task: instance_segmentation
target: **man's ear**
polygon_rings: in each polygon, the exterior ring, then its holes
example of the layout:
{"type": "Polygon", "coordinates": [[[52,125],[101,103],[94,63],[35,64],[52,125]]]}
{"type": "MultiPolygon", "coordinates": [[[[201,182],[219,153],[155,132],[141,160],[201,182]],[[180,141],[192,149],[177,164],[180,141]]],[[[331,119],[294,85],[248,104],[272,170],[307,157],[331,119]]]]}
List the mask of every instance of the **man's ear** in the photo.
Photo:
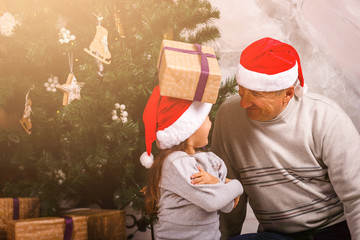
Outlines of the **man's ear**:
{"type": "Polygon", "coordinates": [[[293,98],[294,94],[294,86],[292,86],[290,87],[285,90],[284,103],[287,103],[293,98]]]}

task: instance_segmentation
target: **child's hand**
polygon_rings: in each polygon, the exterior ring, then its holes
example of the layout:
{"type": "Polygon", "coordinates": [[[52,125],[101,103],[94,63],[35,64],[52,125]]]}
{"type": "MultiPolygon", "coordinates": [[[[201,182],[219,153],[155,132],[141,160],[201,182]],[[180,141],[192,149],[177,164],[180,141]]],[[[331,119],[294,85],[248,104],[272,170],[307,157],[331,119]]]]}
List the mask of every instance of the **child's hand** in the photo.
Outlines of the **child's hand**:
{"type": "Polygon", "coordinates": [[[235,198],[234,201],[234,207],[232,208],[235,208],[239,202],[240,196],[239,196],[235,198]]]}
{"type": "MultiPolygon", "coordinates": [[[[240,196],[239,196],[235,198],[234,201],[234,207],[232,208],[235,208],[239,202],[240,196]]],[[[226,178],[225,177],[225,182],[226,184],[232,181],[232,179],[226,178]]]]}
{"type": "Polygon", "coordinates": [[[191,176],[192,181],[190,182],[195,185],[202,184],[215,184],[220,182],[220,180],[216,177],[213,176],[205,171],[201,166],[197,166],[199,172],[191,176]]]}

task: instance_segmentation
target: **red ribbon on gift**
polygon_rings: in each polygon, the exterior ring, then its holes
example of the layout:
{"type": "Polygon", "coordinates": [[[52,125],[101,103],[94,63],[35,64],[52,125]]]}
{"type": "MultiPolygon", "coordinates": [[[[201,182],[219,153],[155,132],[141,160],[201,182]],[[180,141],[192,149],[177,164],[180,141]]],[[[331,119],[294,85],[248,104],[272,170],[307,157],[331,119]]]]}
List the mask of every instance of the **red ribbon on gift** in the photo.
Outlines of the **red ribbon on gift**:
{"type": "Polygon", "coordinates": [[[170,47],[163,47],[160,58],[159,67],[161,66],[162,55],[163,55],[164,50],[170,50],[185,53],[200,55],[201,57],[201,63],[200,61],[201,67],[201,71],[198,84],[196,90],[193,100],[196,101],[201,101],[204,93],[209,74],[209,67],[207,57],[217,58],[214,54],[207,53],[203,53],[201,50],[201,45],[199,44],[195,44],[197,51],[181,49],[170,47]]]}

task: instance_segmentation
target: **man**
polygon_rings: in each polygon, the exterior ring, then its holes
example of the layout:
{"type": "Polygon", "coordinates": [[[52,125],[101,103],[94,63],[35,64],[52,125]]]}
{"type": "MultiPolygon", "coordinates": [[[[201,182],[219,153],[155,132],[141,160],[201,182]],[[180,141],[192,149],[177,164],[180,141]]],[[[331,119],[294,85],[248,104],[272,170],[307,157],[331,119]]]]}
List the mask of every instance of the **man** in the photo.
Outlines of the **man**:
{"type": "Polygon", "coordinates": [[[264,38],[253,43],[242,52],[236,78],[239,85],[239,96],[231,97],[218,109],[212,139],[212,150],[225,161],[228,168],[228,178],[238,178],[244,186],[244,193],[237,208],[229,214],[221,217],[221,227],[223,240],[239,234],[245,217],[247,199],[259,223],[258,233],[239,236],[234,239],[351,239],[360,239],[360,135],[351,120],[340,107],[330,100],[320,95],[306,93],[306,87],[302,73],[299,56],[292,46],[270,38],[264,38]],[[301,84],[296,85],[297,79],[301,84]]]}

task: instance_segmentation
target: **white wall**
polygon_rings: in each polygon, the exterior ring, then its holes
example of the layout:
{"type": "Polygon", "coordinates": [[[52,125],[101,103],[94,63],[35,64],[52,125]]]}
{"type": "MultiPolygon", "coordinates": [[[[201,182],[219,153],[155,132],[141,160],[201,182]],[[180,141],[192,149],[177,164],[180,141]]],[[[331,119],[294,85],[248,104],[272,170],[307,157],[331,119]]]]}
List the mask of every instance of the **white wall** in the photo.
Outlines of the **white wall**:
{"type": "Polygon", "coordinates": [[[348,113],[358,130],[360,131],[360,1],[355,0],[234,0],[210,0],[213,6],[219,9],[222,17],[216,23],[220,29],[222,37],[210,45],[214,46],[220,58],[220,66],[224,79],[234,76],[241,52],[245,47],[254,41],[266,36],[272,37],[288,43],[295,47],[300,55],[305,81],[309,87],[309,91],[322,94],[334,100],[348,113]]]}

